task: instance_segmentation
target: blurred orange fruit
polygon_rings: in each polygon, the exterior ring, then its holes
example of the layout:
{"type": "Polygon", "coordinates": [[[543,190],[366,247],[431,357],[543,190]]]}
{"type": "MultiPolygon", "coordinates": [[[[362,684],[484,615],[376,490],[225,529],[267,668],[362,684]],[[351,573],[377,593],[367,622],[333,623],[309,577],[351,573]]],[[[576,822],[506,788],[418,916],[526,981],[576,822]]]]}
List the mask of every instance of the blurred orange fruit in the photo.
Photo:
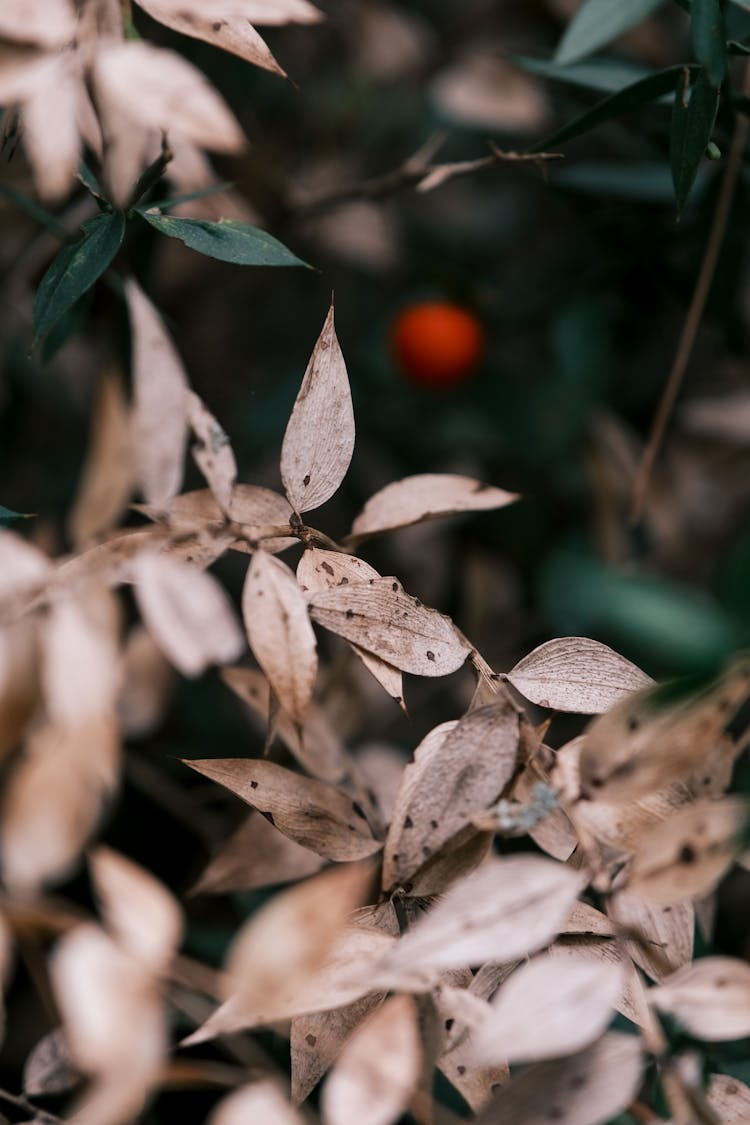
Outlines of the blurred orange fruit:
{"type": "Polygon", "coordinates": [[[393,352],[401,370],[409,380],[423,387],[435,389],[453,387],[466,380],[473,372],[484,350],[484,331],[476,315],[464,307],[445,301],[433,300],[410,305],[400,312],[393,322],[391,340],[393,352]]]}

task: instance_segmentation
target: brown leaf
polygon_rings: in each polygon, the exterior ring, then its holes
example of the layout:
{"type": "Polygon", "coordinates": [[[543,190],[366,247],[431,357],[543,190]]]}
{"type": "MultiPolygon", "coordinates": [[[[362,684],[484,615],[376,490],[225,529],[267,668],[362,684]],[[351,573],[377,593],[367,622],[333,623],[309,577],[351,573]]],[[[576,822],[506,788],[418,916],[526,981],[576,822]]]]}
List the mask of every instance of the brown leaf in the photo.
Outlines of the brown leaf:
{"type": "Polygon", "coordinates": [[[148,631],[141,625],[135,625],[128,635],[123,654],[123,682],[117,705],[117,712],[123,734],[132,738],[146,737],[159,725],[167,708],[174,681],[172,669],[148,631]]]}
{"type": "Polygon", "coordinates": [[[310,702],[317,672],[317,647],[314,633],[308,617],[306,603],[292,572],[285,564],[262,550],[257,550],[252,557],[242,593],[242,612],[249,643],[274,692],[294,723],[302,727],[306,710],[310,702]]]}
{"type": "Polygon", "coordinates": [[[445,1038],[444,1046],[437,1065],[475,1113],[487,1103],[492,1095],[509,1078],[509,1070],[506,1064],[484,1066],[477,1063],[473,1050],[473,1031],[486,1019],[490,1009],[485,1000],[468,988],[441,985],[436,994],[436,1000],[442,1021],[445,1038]]]}
{"type": "Polygon", "coordinates": [[[291,1060],[291,1092],[292,1102],[297,1105],[304,1101],[328,1070],[353,1032],[385,998],[386,992],[368,994],[350,1004],[328,1011],[303,1014],[294,1018],[291,1024],[290,1050],[291,1060]]]}
{"type": "Polygon", "coordinates": [[[537,705],[559,711],[593,714],[606,711],[622,699],[652,683],[652,679],[630,662],[600,642],[580,637],[566,637],[549,641],[539,646],[515,665],[506,678],[526,698],[537,705]]]}
{"type": "Polygon", "coordinates": [[[4,0],[0,14],[0,37],[11,42],[36,45],[50,49],[61,48],[75,35],[76,19],[74,7],[66,0],[4,0]]]}
{"type": "Polygon", "coordinates": [[[299,514],[319,507],[336,492],[348,469],[354,447],[355,430],[351,396],[346,368],[334,327],[333,304],[328,315],[311,357],[285,432],[281,454],[281,476],[289,502],[299,514]]]}
{"type": "Polygon", "coordinates": [[[553,1121],[558,1125],[603,1125],[633,1101],[640,1084],[643,1064],[640,1042],[636,1036],[619,1033],[609,1033],[592,1046],[572,1057],[544,1062],[525,1069],[511,1080],[477,1118],[478,1125],[539,1125],[543,1122],[553,1121]]]}
{"type": "Polygon", "coordinates": [[[391,997],[359,1027],[345,1045],[323,1088],[321,1101],[324,1125],[349,1125],[353,1120],[365,1125],[387,1125],[398,1120],[407,1108],[420,1076],[421,1064],[421,1046],[418,1032],[416,1007],[413,998],[404,995],[391,997]]]}
{"type": "Polygon", "coordinates": [[[457,670],[465,662],[470,650],[466,641],[459,635],[450,619],[429,608],[405,593],[400,583],[392,577],[384,577],[362,584],[341,586],[314,594],[309,603],[310,614],[315,621],[331,631],[358,645],[398,668],[421,676],[441,676],[457,670]]]}
{"type": "Polygon", "coordinates": [[[230,891],[250,890],[295,881],[317,872],[323,865],[323,860],[313,852],[297,844],[279,831],[259,813],[253,811],[224,843],[203,872],[191,893],[224,893],[230,891]]]}
{"type": "Polygon", "coordinates": [[[715,1042],[742,1038],[750,1034],[750,964],[730,957],[715,956],[701,958],[672,974],[660,985],[649,990],[649,997],[658,1009],[676,1017],[688,1033],[704,1041],[715,1042]]]}
{"type": "Polygon", "coordinates": [[[69,516],[67,526],[75,547],[79,548],[90,545],[113,527],[124,511],[134,485],[134,473],[130,417],[120,380],[114,372],[106,371],[102,377],[96,401],[93,408],[88,452],[75,502],[69,516]]]}
{"type": "Polygon", "coordinates": [[[296,842],[326,858],[342,861],[363,858],[379,850],[383,845],[373,838],[368,824],[359,806],[333,786],[307,778],[268,761],[248,759],[208,759],[204,760],[185,760],[185,764],[229,789],[264,814],[273,825],[296,842]]]}
{"type": "Polygon", "coordinates": [[[404,894],[419,899],[444,893],[451,885],[469,874],[479,867],[492,850],[493,833],[481,831],[470,824],[461,829],[425,860],[403,887],[404,894]]]}
{"type": "Polygon", "coordinates": [[[718,1115],[723,1125],[742,1125],[750,1119],[750,1088],[744,1083],[729,1075],[721,1074],[712,1074],[710,1078],[707,1093],[707,1099],[710,1106],[718,1115]]]}
{"type": "Polygon", "coordinates": [[[607,911],[627,935],[634,934],[637,939],[626,942],[626,949],[637,965],[658,982],[667,975],[692,961],[695,924],[695,910],[690,902],[677,902],[671,905],[660,905],[644,902],[637,896],[626,891],[621,891],[608,898],[607,911]]]}
{"type": "Polygon", "coordinates": [[[124,285],[130,316],[133,345],[134,412],[133,417],[136,469],[141,489],[148,504],[163,505],[178,491],[181,483],[187,434],[187,380],[182,363],[157,311],[134,280],[130,279],[124,285]]]}
{"type": "Polygon", "coordinates": [[[81,1079],[80,1073],[73,1064],[61,1028],[56,1028],[38,1040],[28,1057],[24,1066],[23,1079],[24,1093],[30,1097],[45,1096],[62,1093],[71,1090],[81,1079]]]}
{"type": "Polygon", "coordinates": [[[384,969],[406,977],[413,969],[441,969],[460,968],[488,961],[508,961],[539,949],[558,933],[585,882],[585,876],[559,863],[535,855],[488,859],[479,870],[451,888],[399,942],[384,962],[384,969]]]}
{"type": "MultiPolygon", "coordinates": [[[[288,525],[292,511],[286,498],[268,488],[239,483],[234,486],[229,512],[232,521],[240,525],[251,538],[261,533],[269,526],[288,525]]],[[[146,505],[141,508],[151,519],[165,519],[176,533],[208,526],[217,536],[221,534],[226,522],[225,516],[209,489],[202,489],[174,496],[163,508],[146,505]]],[[[275,553],[297,543],[296,537],[263,538],[263,549],[275,553]]],[[[249,554],[253,548],[243,539],[237,539],[230,529],[225,533],[227,546],[249,554]]]]}
{"type": "Polygon", "coordinates": [[[237,474],[236,460],[227,434],[208,410],[198,395],[191,391],[187,395],[187,412],[190,425],[198,441],[192,450],[195,461],[206,479],[222,511],[228,515],[231,509],[232,496],[237,474]]]}
{"type": "Polygon", "coordinates": [[[265,1123],[276,1125],[304,1125],[303,1119],[289,1103],[280,1089],[271,1079],[263,1079],[251,1085],[242,1086],[220,1101],[213,1110],[207,1120],[207,1125],[246,1125],[250,1122],[265,1123]]]}
{"type": "Polygon", "coordinates": [[[519,498],[517,495],[468,477],[450,474],[422,474],[391,483],[371,497],[353,523],[349,541],[358,541],[382,532],[393,530],[430,519],[453,515],[461,512],[490,510],[503,507],[519,498]]]}
{"type": "Polygon", "coordinates": [[[448,840],[469,823],[472,814],[487,808],[496,800],[513,774],[518,748],[518,715],[506,698],[498,697],[495,702],[470,712],[446,732],[440,727],[425,738],[415,752],[414,761],[405,770],[396,807],[385,844],[383,867],[383,888],[387,889],[408,881],[421,865],[448,840]]]}
{"type": "Polygon", "coordinates": [[[0,629],[0,760],[13,749],[20,739],[37,705],[39,697],[39,685],[38,680],[39,658],[37,647],[37,621],[28,617],[12,625],[0,629]]]}
{"type": "Polygon", "coordinates": [[[106,720],[113,715],[121,681],[121,672],[118,648],[120,619],[119,606],[112,593],[92,586],[78,599],[57,600],[50,608],[42,633],[42,686],[47,714],[50,720],[61,725],[80,726],[89,721],[106,720]]]}
{"type": "Polygon", "coordinates": [[[244,641],[226,594],[213,576],[175,558],[145,552],[138,556],[133,565],[135,595],[146,626],[172,663],[186,676],[197,676],[212,663],[227,663],[237,658],[244,648],[244,641]]]}

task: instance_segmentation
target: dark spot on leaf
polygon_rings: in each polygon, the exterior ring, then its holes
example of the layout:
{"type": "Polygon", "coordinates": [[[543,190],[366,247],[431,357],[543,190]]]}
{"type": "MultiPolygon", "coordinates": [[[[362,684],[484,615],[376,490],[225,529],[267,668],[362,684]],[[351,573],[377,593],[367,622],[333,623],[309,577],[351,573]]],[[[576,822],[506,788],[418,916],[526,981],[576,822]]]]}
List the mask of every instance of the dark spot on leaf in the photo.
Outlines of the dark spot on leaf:
{"type": "Polygon", "coordinates": [[[254,780],[250,782],[250,785],[252,789],[256,789],[258,786],[258,782],[254,780]]]}
{"type": "Polygon", "coordinates": [[[433,651],[427,650],[426,655],[427,659],[431,662],[435,662],[435,655],[433,651]]]}
{"type": "Polygon", "coordinates": [[[415,597],[414,600],[414,605],[418,608],[422,606],[422,604],[419,598],[415,597]]]}
{"type": "Polygon", "coordinates": [[[689,844],[685,844],[680,850],[678,857],[679,862],[686,864],[692,864],[696,858],[696,853],[694,847],[689,844]]]}
{"type": "Polygon", "coordinates": [[[586,1083],[586,1079],[585,1075],[581,1074],[575,1074],[571,1079],[569,1084],[571,1089],[576,1090],[581,1089],[586,1083]]]}
{"type": "Polygon", "coordinates": [[[348,584],[348,578],[345,576],[340,579],[339,585],[343,585],[348,584]]]}
{"type": "Polygon", "coordinates": [[[374,584],[374,579],[371,578],[369,581],[369,584],[372,585],[374,584]]]}
{"type": "Polygon", "coordinates": [[[321,568],[327,573],[332,576],[334,575],[334,569],[328,562],[324,561],[321,564],[321,568]]]}
{"type": "Polygon", "coordinates": [[[366,820],[366,816],[360,804],[356,802],[352,802],[352,808],[356,815],[357,815],[364,820],[366,820]]]}
{"type": "Polygon", "coordinates": [[[432,850],[429,846],[425,845],[424,845],[422,849],[423,855],[428,856],[432,854],[432,850]]]}
{"type": "Polygon", "coordinates": [[[453,1026],[455,1021],[454,1018],[449,1018],[445,1020],[444,1026],[446,1031],[450,1031],[453,1026]]]}
{"type": "Polygon", "coordinates": [[[394,581],[392,584],[392,591],[397,592],[399,588],[398,584],[399,583],[394,581]]]}
{"type": "Polygon", "coordinates": [[[306,1035],[305,1040],[310,1047],[314,1047],[317,1042],[317,1038],[314,1034],[310,1033],[306,1035]]]}
{"type": "Polygon", "coordinates": [[[456,1069],[458,1074],[460,1075],[464,1075],[466,1071],[466,1067],[463,1065],[459,1065],[456,1069]]]}
{"type": "Polygon", "coordinates": [[[563,1109],[557,1106],[553,1106],[548,1110],[547,1119],[551,1121],[558,1121],[563,1119],[565,1115],[563,1109]]]}
{"type": "Polygon", "coordinates": [[[493,1093],[497,1092],[498,1090],[502,1088],[502,1087],[501,1083],[493,1083],[490,1088],[490,1092],[493,1093]]]}
{"type": "Polygon", "coordinates": [[[605,783],[605,779],[596,775],[590,778],[589,782],[592,788],[601,788],[605,783]]]}
{"type": "Polygon", "coordinates": [[[399,862],[400,857],[399,853],[394,853],[393,858],[394,863],[395,862],[399,862]]]}
{"type": "Polygon", "coordinates": [[[663,913],[669,913],[673,910],[671,906],[666,906],[664,907],[663,908],[663,913]]]}
{"type": "Polygon", "coordinates": [[[354,617],[354,611],[351,609],[347,609],[345,613],[346,619],[350,619],[354,617]]]}
{"type": "Polygon", "coordinates": [[[726,978],[721,977],[716,979],[715,984],[716,988],[722,988],[727,986],[728,982],[726,978]]]}
{"type": "Polygon", "coordinates": [[[212,29],[214,32],[218,32],[221,30],[223,25],[222,21],[216,21],[212,23],[212,29]]]}
{"type": "Polygon", "coordinates": [[[410,816],[406,816],[404,823],[404,828],[409,829],[413,827],[413,821],[410,816]]]}
{"type": "Polygon", "coordinates": [[[309,485],[310,481],[310,474],[306,474],[304,478],[303,479],[303,486],[306,487],[309,485]]]}
{"type": "Polygon", "coordinates": [[[430,825],[432,829],[437,829],[438,827],[438,821],[434,819],[430,820],[430,825]]]}
{"type": "Polygon", "coordinates": [[[368,797],[371,802],[375,807],[379,807],[379,802],[378,797],[374,790],[369,787],[366,791],[368,797]]]}
{"type": "Polygon", "coordinates": [[[190,25],[194,23],[194,17],[192,13],[188,11],[182,11],[178,13],[178,18],[184,22],[190,25]]]}
{"type": "Polygon", "coordinates": [[[501,674],[496,672],[492,672],[489,677],[493,680],[500,680],[501,678],[501,674]]]}
{"type": "Polygon", "coordinates": [[[628,730],[632,732],[636,731],[640,725],[639,719],[632,715],[628,717],[626,725],[628,730]]]}

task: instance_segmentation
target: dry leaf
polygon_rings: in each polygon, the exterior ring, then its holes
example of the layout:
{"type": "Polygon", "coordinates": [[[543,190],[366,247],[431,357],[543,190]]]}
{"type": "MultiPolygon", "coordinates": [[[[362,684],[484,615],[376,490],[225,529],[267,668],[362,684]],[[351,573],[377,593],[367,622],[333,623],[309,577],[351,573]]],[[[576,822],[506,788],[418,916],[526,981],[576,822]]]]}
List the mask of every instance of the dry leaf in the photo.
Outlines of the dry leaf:
{"type": "Polygon", "coordinates": [[[28,1097],[46,1096],[65,1092],[76,1086],[82,1077],[72,1062],[62,1029],[56,1028],[39,1039],[27,1058],[23,1073],[23,1091],[28,1097]]]}
{"type": "Polygon", "coordinates": [[[38,549],[18,535],[10,531],[0,530],[0,598],[4,602],[12,603],[22,599],[41,585],[49,574],[51,567],[49,559],[38,549]]]}
{"type": "MultiPolygon", "coordinates": [[[[174,496],[164,508],[146,505],[141,508],[151,519],[166,519],[174,532],[192,531],[208,527],[215,535],[226,539],[226,545],[244,553],[250,553],[253,549],[246,540],[236,538],[232,530],[224,530],[226,518],[209,489],[203,489],[174,496]]],[[[286,498],[268,488],[240,483],[234,486],[229,511],[231,521],[242,526],[243,531],[252,539],[262,535],[267,527],[288,526],[292,511],[286,498]]],[[[263,549],[275,553],[297,543],[297,537],[281,537],[263,538],[263,549]]]]}
{"type": "Polygon", "coordinates": [[[37,649],[37,622],[30,617],[0,629],[0,760],[16,746],[35,710],[39,695],[38,671],[39,667],[39,657],[37,649]]]}
{"type": "Polygon", "coordinates": [[[721,1074],[712,1074],[710,1078],[707,1093],[707,1100],[711,1108],[719,1115],[722,1125],[744,1125],[750,1118],[750,1088],[744,1083],[729,1075],[721,1074]]]}
{"type": "Polygon", "coordinates": [[[303,1014],[292,1019],[290,1041],[292,1102],[297,1105],[304,1101],[328,1070],[353,1032],[374,1009],[384,1001],[386,993],[380,992],[362,997],[351,1004],[328,1011],[303,1014]]]}
{"type": "Polygon", "coordinates": [[[114,714],[121,678],[118,644],[119,640],[119,606],[113,594],[105,590],[92,587],[76,600],[70,598],[56,601],[50,608],[42,633],[42,686],[47,714],[52,723],[74,727],[100,719],[105,721],[114,714]]]}
{"type": "Polygon", "coordinates": [[[616,967],[624,976],[623,985],[613,1004],[614,1008],[638,1027],[653,1030],[654,1018],[648,1006],[646,989],[634,966],[619,943],[608,938],[585,934],[563,934],[550,947],[550,955],[561,960],[587,960],[593,963],[616,967]]]}
{"type": "Polygon", "coordinates": [[[347,796],[332,786],[302,776],[268,761],[248,759],[208,759],[203,761],[185,760],[185,764],[229,789],[261,812],[275,827],[298,843],[324,857],[340,861],[361,859],[379,850],[383,845],[374,839],[361,808],[347,796]]]}
{"type": "Polygon", "coordinates": [[[395,578],[384,577],[364,583],[341,586],[314,594],[309,602],[310,614],[315,621],[331,631],[358,645],[398,668],[421,676],[442,676],[457,670],[465,661],[470,651],[468,643],[459,635],[450,619],[405,593],[402,586],[395,578]]]}
{"type": "Polygon", "coordinates": [[[505,698],[498,697],[495,702],[470,712],[446,732],[440,727],[425,738],[415,752],[413,763],[406,767],[384,850],[383,887],[387,889],[408,881],[427,859],[469,822],[472,814],[486,808],[496,800],[513,774],[518,748],[518,714],[505,698]]]}
{"type": "Polygon", "coordinates": [[[546,97],[538,82],[495,52],[476,45],[473,50],[448,68],[441,70],[431,84],[430,93],[440,114],[454,123],[476,129],[517,133],[537,133],[544,128],[549,112],[546,97]]]}
{"type": "Polygon", "coordinates": [[[168,704],[174,680],[172,669],[148,631],[141,625],[135,625],[128,634],[123,654],[123,683],[117,703],[117,712],[123,734],[127,737],[134,738],[144,737],[151,733],[161,722],[168,704]]]}
{"type": "Polygon", "coordinates": [[[74,37],[76,28],[76,17],[74,7],[66,0],[4,0],[0,14],[0,38],[24,44],[32,44],[49,49],[62,48],[74,37]]]}
{"type": "Polygon", "coordinates": [[[134,280],[130,279],[125,284],[133,341],[133,374],[134,394],[133,435],[138,479],[145,499],[150,504],[163,505],[178,491],[182,480],[185,448],[187,437],[187,380],[182,363],[157,311],[134,280]]]}
{"type": "Polygon", "coordinates": [[[264,1079],[256,1083],[242,1086],[220,1101],[208,1117],[206,1125],[248,1125],[252,1122],[262,1125],[304,1125],[303,1119],[291,1106],[278,1086],[270,1079],[264,1079]]]}
{"type": "Polygon", "coordinates": [[[308,617],[306,603],[292,572],[284,563],[259,549],[252,557],[242,593],[242,612],[250,646],[282,706],[297,725],[302,726],[306,710],[310,702],[317,672],[317,647],[314,633],[308,617]]]}
{"type": "Polygon", "coordinates": [[[572,958],[562,960],[549,954],[543,954],[516,970],[500,988],[491,1003],[487,1019],[473,1034],[474,1051],[477,1061],[486,1064],[528,1062],[571,1054],[585,1047],[605,1031],[624,985],[624,971],[620,964],[572,958]]]}
{"type": "Polygon", "coordinates": [[[349,1125],[353,1120],[362,1125],[389,1125],[398,1120],[407,1108],[421,1072],[421,1049],[415,1002],[410,996],[393,996],[374,1012],[355,1032],[345,1045],[323,1088],[321,1101],[324,1125],[349,1125]]]}
{"type": "Polygon", "coordinates": [[[647,994],[658,1009],[676,1017],[688,1033],[702,1040],[713,1042],[737,1039],[750,1035],[750,964],[730,957],[716,956],[701,958],[677,971],[647,994]]]}
{"type": "Polygon", "coordinates": [[[604,712],[633,692],[653,683],[652,679],[630,662],[605,645],[587,638],[567,637],[549,641],[539,646],[515,665],[506,678],[526,698],[537,705],[555,710],[588,714],[604,712]]]}
{"type": "Polygon", "coordinates": [[[295,881],[318,872],[324,861],[313,852],[299,845],[279,831],[261,814],[253,811],[224,843],[203,872],[191,893],[224,893],[230,891],[250,890],[295,881]]]}
{"type": "Polygon", "coordinates": [[[134,560],[133,571],[136,599],[147,628],[173,664],[186,676],[197,676],[213,663],[227,663],[238,658],[244,647],[244,641],[226,594],[213,576],[175,558],[144,552],[134,560]]]}
{"type": "Polygon", "coordinates": [[[677,902],[671,905],[660,905],[644,902],[637,896],[626,891],[621,891],[608,898],[607,909],[610,917],[615,920],[625,935],[634,935],[636,940],[626,941],[625,947],[635,963],[657,981],[691,961],[693,954],[693,944],[695,924],[695,910],[690,902],[677,902]]]}
{"type": "Polygon", "coordinates": [[[232,495],[237,475],[237,465],[228,436],[216,419],[207,409],[198,395],[191,391],[187,395],[187,410],[188,420],[198,442],[192,449],[194,459],[207,481],[222,511],[229,515],[231,508],[232,495]]]}
{"type": "Polygon", "coordinates": [[[355,430],[350,388],[343,356],[335,332],[332,305],[315,346],[285,432],[281,454],[281,476],[289,502],[299,514],[319,507],[336,492],[348,469],[354,448],[355,430]]]}
{"type": "Polygon", "coordinates": [[[640,1040],[635,1036],[618,1033],[609,1033],[596,1043],[577,1055],[559,1060],[550,1060],[525,1069],[511,1080],[477,1118],[478,1125],[540,1125],[553,1121],[558,1125],[603,1125],[632,1102],[640,1084],[643,1064],[640,1040]]]}
{"type": "Polygon", "coordinates": [[[473,991],[473,981],[467,989],[441,985],[435,995],[445,1035],[445,1043],[437,1065],[475,1113],[479,1111],[496,1091],[509,1078],[509,1070],[506,1064],[478,1065],[473,1050],[473,1031],[483,1023],[490,1011],[489,1006],[481,996],[473,991]]]}
{"type": "Polygon", "coordinates": [[[450,474],[420,474],[391,483],[371,497],[354,521],[349,540],[359,541],[370,536],[435,518],[473,511],[484,511],[503,507],[519,498],[517,495],[468,477],[450,474]]]}

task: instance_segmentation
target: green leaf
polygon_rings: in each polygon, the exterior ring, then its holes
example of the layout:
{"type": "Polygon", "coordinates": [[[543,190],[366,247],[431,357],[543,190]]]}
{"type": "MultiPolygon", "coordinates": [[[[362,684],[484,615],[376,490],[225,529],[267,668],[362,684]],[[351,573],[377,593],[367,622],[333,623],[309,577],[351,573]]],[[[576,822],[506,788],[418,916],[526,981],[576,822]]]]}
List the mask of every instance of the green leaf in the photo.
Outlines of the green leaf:
{"type": "Polygon", "coordinates": [[[237,220],[226,220],[219,222],[197,219],[176,218],[149,211],[139,211],[140,216],[163,234],[181,240],[184,244],[202,254],[238,265],[271,266],[309,266],[268,233],[237,220]]]}
{"type": "Polygon", "coordinates": [[[11,526],[16,522],[30,518],[32,518],[32,514],[28,513],[18,513],[0,505],[0,528],[6,528],[11,526]]]}
{"type": "MultiPolygon", "coordinates": [[[[674,91],[676,81],[686,68],[679,66],[673,66],[642,79],[607,97],[596,103],[593,107],[534,146],[530,152],[542,151],[587,132],[601,123],[612,118],[635,110],[663,95],[674,91]]],[[[698,68],[688,67],[691,72],[698,68]]]]}
{"type": "Polygon", "coordinates": [[[512,61],[525,71],[574,86],[609,93],[616,92],[638,80],[652,75],[654,71],[639,64],[615,58],[603,57],[588,59],[569,65],[561,65],[552,60],[534,58],[526,56],[515,56],[512,61]]]}
{"type": "Polygon", "coordinates": [[[192,192],[155,201],[138,204],[132,210],[142,216],[145,212],[151,210],[166,211],[179,205],[206,197],[219,192],[228,190],[234,186],[231,181],[217,181],[217,182],[201,189],[192,192]]]}
{"type": "Polygon", "coordinates": [[[664,0],[585,0],[566,29],[555,55],[555,61],[561,64],[572,63],[592,53],[613,40],[640,22],[660,5],[664,0]]]}
{"type": "Polygon", "coordinates": [[[670,163],[678,214],[682,211],[694,182],[700,164],[710,141],[718,106],[719,92],[710,82],[706,71],[702,68],[693,84],[689,86],[689,76],[687,72],[679,81],[672,112],[670,142],[670,163]]]}
{"type": "Polygon", "coordinates": [[[51,232],[54,236],[63,240],[68,240],[68,231],[56,216],[31,198],[9,185],[0,185],[0,193],[7,198],[20,209],[51,232]]]}
{"type": "Polygon", "coordinates": [[[726,74],[727,62],[726,39],[723,14],[719,0],[693,0],[691,16],[691,38],[694,55],[698,62],[704,66],[711,85],[718,88],[726,74]]]}
{"type": "Polygon", "coordinates": [[[53,261],[41,281],[34,304],[34,345],[46,334],[75,303],[98,279],[110,265],[123,240],[126,225],[125,216],[120,212],[103,212],[83,223],[84,237],[76,243],[63,249],[53,261]]]}

